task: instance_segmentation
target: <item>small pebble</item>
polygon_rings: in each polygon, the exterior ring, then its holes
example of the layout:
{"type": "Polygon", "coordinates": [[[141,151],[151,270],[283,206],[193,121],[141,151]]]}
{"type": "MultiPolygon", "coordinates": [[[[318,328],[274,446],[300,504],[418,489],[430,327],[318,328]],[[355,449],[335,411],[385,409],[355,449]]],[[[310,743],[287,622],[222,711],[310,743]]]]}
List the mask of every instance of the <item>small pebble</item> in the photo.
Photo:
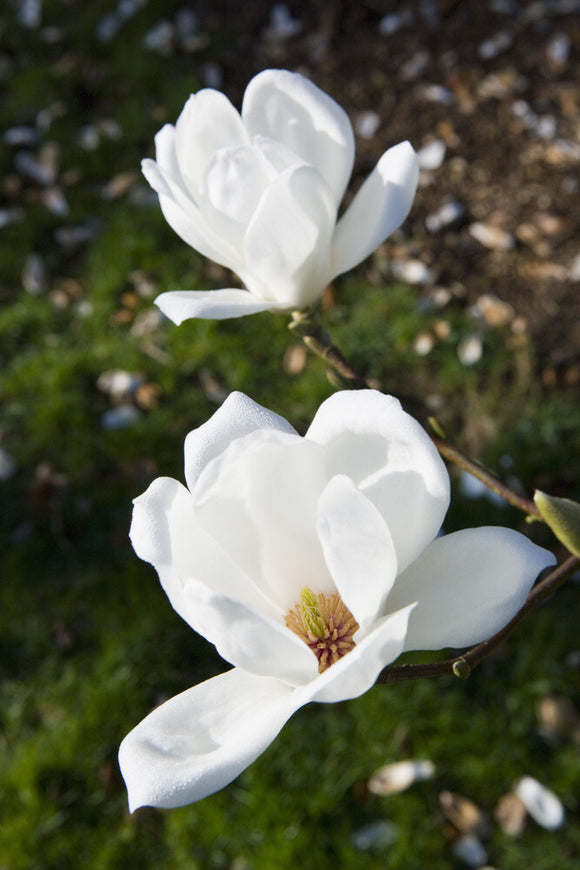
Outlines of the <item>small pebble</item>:
{"type": "Polygon", "coordinates": [[[110,409],[102,414],[101,419],[101,424],[104,429],[110,431],[114,431],[123,429],[135,424],[140,419],[141,415],[138,409],[132,405],[124,405],[110,409]]]}
{"type": "Polygon", "coordinates": [[[482,341],[479,335],[473,334],[461,340],[458,345],[457,350],[458,357],[461,363],[466,366],[470,366],[476,363],[481,359],[483,351],[483,346],[482,341]]]}
{"type": "Polygon", "coordinates": [[[489,823],[485,815],[473,801],[459,794],[444,790],[439,795],[439,801],[441,809],[445,816],[461,834],[484,837],[490,834],[489,823]]]}
{"type": "Polygon", "coordinates": [[[18,207],[1,209],[0,210],[0,229],[6,226],[21,222],[24,218],[24,211],[18,207]]]}
{"type": "Polygon", "coordinates": [[[437,211],[430,214],[426,217],[425,222],[426,226],[429,231],[434,233],[461,221],[465,215],[465,208],[459,201],[452,201],[443,204],[437,211]]]}
{"type": "Polygon", "coordinates": [[[416,353],[420,356],[425,356],[429,354],[435,345],[435,341],[433,335],[428,332],[420,332],[414,340],[413,346],[416,353]]]}
{"type": "Polygon", "coordinates": [[[556,830],[564,825],[565,817],[563,805],[556,795],[531,776],[524,776],[515,784],[514,791],[523,803],[531,817],[542,827],[548,830],[556,830]]]}
{"type": "Polygon", "coordinates": [[[446,151],[446,144],[441,140],[434,140],[420,149],[417,153],[418,160],[420,169],[430,171],[438,169],[442,165],[446,151]]]}
{"type": "Polygon", "coordinates": [[[527,812],[525,805],[515,793],[511,792],[502,797],[495,808],[494,816],[501,829],[507,836],[514,837],[518,837],[522,834],[526,824],[527,812]]]}
{"type": "Polygon", "coordinates": [[[14,147],[28,148],[33,147],[38,143],[38,132],[35,127],[19,126],[7,128],[2,137],[5,144],[14,147]]]}
{"type": "Polygon", "coordinates": [[[482,843],[475,836],[467,834],[459,837],[454,841],[452,849],[455,856],[469,867],[474,868],[481,868],[487,859],[487,853],[482,843]]]}
{"type": "Polygon", "coordinates": [[[492,294],[482,294],[478,299],[476,305],[472,307],[471,313],[483,318],[486,324],[492,327],[500,327],[505,326],[513,320],[515,312],[512,306],[492,294]]]}
{"type": "Polygon", "coordinates": [[[481,222],[475,222],[469,226],[469,232],[472,237],[485,247],[491,250],[509,251],[515,247],[515,239],[512,234],[494,225],[481,222]]]}
{"type": "Polygon", "coordinates": [[[429,283],[432,279],[432,274],[428,267],[420,260],[412,259],[407,260],[396,260],[392,262],[391,269],[393,274],[396,279],[412,284],[418,284],[429,283]]]}
{"type": "Polygon", "coordinates": [[[17,468],[15,461],[1,446],[0,448],[0,481],[4,481],[10,479],[15,475],[17,468]]]}
{"type": "Polygon", "coordinates": [[[421,49],[411,56],[401,67],[399,73],[402,80],[407,81],[412,81],[424,74],[430,62],[431,56],[428,50],[421,49]]]}
{"type": "Polygon", "coordinates": [[[433,84],[422,86],[419,91],[420,96],[430,101],[443,104],[444,105],[451,105],[455,100],[454,94],[447,88],[440,85],[433,84]]]}
{"type": "Polygon", "coordinates": [[[302,31],[303,27],[301,22],[297,19],[293,18],[288,8],[285,4],[275,4],[271,9],[268,27],[264,33],[265,38],[279,42],[283,42],[296,36],[302,31]]]}
{"type": "Polygon", "coordinates": [[[435,773],[435,766],[430,760],[405,760],[386,765],[375,771],[368,782],[368,788],[371,793],[382,796],[399,793],[405,790],[415,783],[432,778],[435,773]]]}
{"type": "Polygon", "coordinates": [[[549,41],[547,47],[547,55],[548,59],[556,68],[561,69],[566,65],[569,59],[571,44],[571,37],[566,33],[559,32],[553,35],[549,41]]]}
{"type": "Polygon", "coordinates": [[[376,134],[381,122],[380,116],[375,111],[368,111],[360,114],[357,119],[355,125],[356,131],[361,138],[368,139],[372,138],[376,134]]]}
{"type": "Polygon", "coordinates": [[[42,4],[41,0],[20,0],[17,4],[18,21],[23,26],[30,29],[35,29],[39,27],[41,21],[42,9],[42,4]]]}
{"type": "Polygon", "coordinates": [[[61,189],[56,187],[51,187],[42,191],[40,195],[40,199],[42,203],[47,209],[52,214],[63,217],[69,213],[70,209],[69,205],[61,189]]]}
{"type": "Polygon", "coordinates": [[[493,37],[480,44],[478,52],[480,57],[484,60],[489,60],[494,58],[499,54],[509,48],[513,42],[513,33],[506,30],[502,30],[493,37]]]}
{"type": "Polygon", "coordinates": [[[175,31],[175,27],[171,21],[164,19],[155,24],[143,37],[143,44],[147,49],[155,51],[164,56],[169,56],[172,52],[174,43],[175,31]]]}
{"type": "Polygon", "coordinates": [[[352,841],[355,848],[361,851],[368,851],[374,849],[384,849],[391,845],[396,841],[398,834],[398,830],[395,825],[385,820],[380,820],[360,828],[352,833],[352,841]]]}
{"type": "Polygon", "coordinates": [[[383,35],[389,36],[395,33],[402,28],[412,24],[414,19],[413,12],[407,8],[397,12],[391,13],[384,16],[379,23],[379,32],[383,35]]]}
{"type": "Polygon", "coordinates": [[[39,295],[46,291],[48,283],[46,268],[43,260],[41,256],[35,253],[30,253],[26,258],[22,274],[22,283],[26,292],[32,295],[39,295]]]}
{"type": "Polygon", "coordinates": [[[208,61],[201,66],[200,73],[202,81],[206,87],[216,89],[221,89],[224,78],[224,72],[222,67],[217,63],[213,61],[208,61]]]}

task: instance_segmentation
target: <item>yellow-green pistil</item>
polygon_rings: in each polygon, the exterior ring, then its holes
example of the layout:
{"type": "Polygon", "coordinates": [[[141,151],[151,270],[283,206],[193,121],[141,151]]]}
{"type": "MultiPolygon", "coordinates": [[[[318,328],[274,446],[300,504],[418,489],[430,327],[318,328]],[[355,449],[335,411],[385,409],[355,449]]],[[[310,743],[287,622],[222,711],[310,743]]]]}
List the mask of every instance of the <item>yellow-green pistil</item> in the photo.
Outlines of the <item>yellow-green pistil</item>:
{"type": "Polygon", "coordinates": [[[285,618],[286,625],[304,641],[317,657],[320,674],[354,648],[355,644],[353,637],[359,626],[352,614],[345,605],[337,593],[329,595],[322,593],[315,595],[307,586],[301,590],[300,599],[285,618]]]}

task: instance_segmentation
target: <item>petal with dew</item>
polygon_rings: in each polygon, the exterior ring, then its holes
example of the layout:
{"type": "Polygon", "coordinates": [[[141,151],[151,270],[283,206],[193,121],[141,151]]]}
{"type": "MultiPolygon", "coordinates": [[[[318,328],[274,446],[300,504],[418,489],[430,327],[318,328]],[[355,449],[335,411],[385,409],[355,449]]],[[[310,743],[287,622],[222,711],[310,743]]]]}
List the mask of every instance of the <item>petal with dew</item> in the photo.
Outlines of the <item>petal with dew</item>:
{"type": "Polygon", "coordinates": [[[386,523],[374,505],[354,485],[350,479],[343,475],[337,475],[328,483],[319,500],[317,527],[326,562],[341,598],[358,623],[360,636],[364,636],[369,625],[383,610],[384,605],[397,573],[397,561],[393,543],[386,523]]]}
{"type": "Polygon", "coordinates": [[[124,738],[119,751],[119,763],[127,786],[131,812],[142,806],[169,808],[182,806],[207,796],[229,784],[265,750],[277,735],[287,720],[300,705],[300,699],[293,690],[276,679],[256,676],[234,669],[198,685],[169,700],[151,713],[124,738]]]}
{"type": "Polygon", "coordinates": [[[193,492],[200,474],[210,461],[221,454],[231,442],[258,430],[272,430],[298,437],[296,431],[284,418],[260,405],[241,392],[236,391],[230,394],[213,416],[199,427],[188,434],[185,443],[185,475],[189,490],[193,492]]]}
{"type": "Polygon", "coordinates": [[[276,303],[268,302],[258,299],[249,292],[245,290],[234,288],[206,291],[167,291],[156,298],[155,303],[165,315],[177,325],[188,319],[194,318],[215,319],[222,319],[238,317],[273,309],[277,307],[276,303]]]}
{"type": "Polygon", "coordinates": [[[266,70],[254,77],[248,85],[243,99],[242,116],[250,136],[263,135],[282,143],[315,168],[325,180],[331,190],[334,207],[338,207],[351,174],[354,158],[354,134],[347,114],[333,99],[308,80],[298,74],[283,70],[266,70]]]}
{"type": "Polygon", "coordinates": [[[388,608],[395,610],[413,601],[418,602],[409,622],[405,650],[428,650],[449,647],[461,648],[486,640],[506,625],[523,604],[539,572],[556,561],[552,553],[536,545],[523,535],[513,530],[500,527],[482,527],[458,531],[435,540],[409,568],[398,577],[387,602],[388,608]]]}
{"type": "Polygon", "coordinates": [[[404,570],[434,538],[440,529],[449,503],[449,478],[446,468],[430,438],[417,421],[404,411],[397,399],[372,390],[342,391],[333,395],[320,406],[305,437],[324,445],[328,475],[345,474],[373,502],[387,523],[395,548],[399,570],[404,570]]]}
{"type": "Polygon", "coordinates": [[[409,142],[403,142],[391,148],[382,156],[371,174],[365,181],[347,210],[337,223],[333,243],[333,254],[332,277],[342,274],[360,263],[403,223],[409,212],[415,195],[419,173],[417,156],[409,142]]]}

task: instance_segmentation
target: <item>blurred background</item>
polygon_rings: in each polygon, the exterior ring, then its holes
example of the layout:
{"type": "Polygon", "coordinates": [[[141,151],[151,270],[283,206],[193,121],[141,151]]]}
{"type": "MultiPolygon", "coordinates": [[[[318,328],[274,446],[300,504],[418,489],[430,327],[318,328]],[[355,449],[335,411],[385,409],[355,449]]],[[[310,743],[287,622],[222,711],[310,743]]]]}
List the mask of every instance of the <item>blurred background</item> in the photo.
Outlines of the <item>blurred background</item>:
{"type": "MultiPolygon", "coordinates": [[[[303,72],[342,104],[352,121],[358,143],[351,195],[387,147],[408,138],[419,153],[422,174],[415,204],[405,224],[366,263],[328,288],[321,305],[325,326],[356,368],[423,418],[435,413],[454,442],[528,496],[536,487],[571,498],[580,498],[580,249],[578,245],[580,0],[379,0],[270,3],[166,0],[6,0],[0,12],[0,559],[0,870],[137,870],[141,868],[264,870],[283,867],[406,868],[496,867],[500,870],[571,870],[580,860],[580,653],[577,579],[542,607],[464,683],[450,678],[377,687],[355,702],[301,709],[266,753],[227,790],[183,810],[129,812],[115,756],[121,739],[154,705],[227,667],[173,612],[152,569],[135,558],[127,539],[132,501],[159,474],[181,478],[185,434],[209,417],[231,389],[241,389],[303,430],[333,388],[320,361],[307,356],[282,317],[265,314],[220,323],[190,321],[176,329],[152,305],[157,292],[237,285],[224,270],[199,258],[168,227],[138,167],[162,124],[175,121],[189,93],[205,86],[223,89],[238,108],[248,80],[264,67],[283,67],[303,72]],[[531,774],[557,794],[567,812],[563,828],[549,832],[504,801],[516,779],[531,774]],[[367,785],[377,767],[404,759],[429,760],[435,774],[403,791],[377,795],[367,785]],[[462,846],[464,834],[476,834],[480,845],[462,846]]],[[[445,530],[485,523],[509,525],[554,548],[551,536],[481,490],[466,476],[453,475],[454,501],[445,530]]]]}

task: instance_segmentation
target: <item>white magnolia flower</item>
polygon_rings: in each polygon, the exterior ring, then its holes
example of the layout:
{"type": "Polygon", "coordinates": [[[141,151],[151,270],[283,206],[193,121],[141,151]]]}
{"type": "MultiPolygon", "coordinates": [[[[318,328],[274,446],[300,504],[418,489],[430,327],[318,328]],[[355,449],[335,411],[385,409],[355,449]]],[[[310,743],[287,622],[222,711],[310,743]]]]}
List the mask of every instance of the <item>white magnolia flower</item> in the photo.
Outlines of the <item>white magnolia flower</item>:
{"type": "Polygon", "coordinates": [[[390,148],[381,158],[338,223],[337,212],[351,174],[354,157],[354,135],[345,111],[319,88],[298,74],[280,70],[267,70],[253,78],[245,91],[241,116],[222,93],[208,88],[191,95],[175,125],[166,124],[156,136],[156,160],[143,160],[143,174],[158,193],[165,218],[182,239],[205,256],[237,273],[247,289],[223,289],[215,291],[177,291],[161,294],[156,303],[177,324],[190,317],[227,319],[269,309],[285,310],[305,307],[315,301],[333,278],[358,264],[403,222],[410,209],[418,181],[417,155],[407,141],[390,148]]]}
{"type": "Polygon", "coordinates": [[[267,748],[290,716],[309,701],[334,702],[359,696],[373,685],[382,669],[406,650],[462,647],[484,640],[502,627],[521,606],[539,571],[554,561],[553,556],[513,530],[487,527],[466,530],[436,538],[449,502],[449,478],[445,467],[427,434],[394,398],[372,391],[337,393],[322,404],[304,438],[282,418],[234,392],[208,422],[189,434],[184,445],[187,488],[171,478],[159,478],[135,501],[131,537],[137,555],[154,565],[173,607],[193,629],[208,639],[234,668],[180,694],[153,711],[122,741],[120,760],[132,810],[144,804],[171,808],[195,801],[225,786],[267,748]]]}

